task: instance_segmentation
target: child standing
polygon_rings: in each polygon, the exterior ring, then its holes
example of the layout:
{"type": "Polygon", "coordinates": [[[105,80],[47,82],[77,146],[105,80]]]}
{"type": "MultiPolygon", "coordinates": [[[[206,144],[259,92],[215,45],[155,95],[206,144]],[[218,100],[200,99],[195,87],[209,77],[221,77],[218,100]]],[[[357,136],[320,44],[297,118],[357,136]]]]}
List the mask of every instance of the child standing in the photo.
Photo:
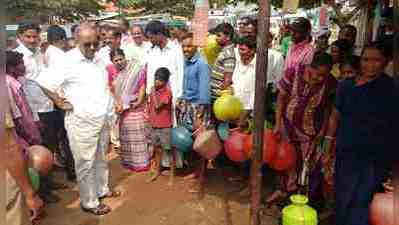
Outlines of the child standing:
{"type": "MultiPolygon", "coordinates": [[[[149,121],[152,128],[151,137],[152,144],[154,149],[155,159],[155,166],[153,169],[153,174],[150,179],[149,182],[155,181],[161,174],[161,163],[162,151],[168,151],[172,150],[171,145],[171,129],[173,124],[172,121],[172,93],[168,85],[170,71],[166,68],[161,67],[155,73],[155,80],[154,85],[149,96],[149,121]]],[[[173,182],[174,170],[175,163],[173,159],[171,169],[172,170],[171,177],[171,183],[173,182]]],[[[176,157],[171,157],[174,159],[176,157]]]]}

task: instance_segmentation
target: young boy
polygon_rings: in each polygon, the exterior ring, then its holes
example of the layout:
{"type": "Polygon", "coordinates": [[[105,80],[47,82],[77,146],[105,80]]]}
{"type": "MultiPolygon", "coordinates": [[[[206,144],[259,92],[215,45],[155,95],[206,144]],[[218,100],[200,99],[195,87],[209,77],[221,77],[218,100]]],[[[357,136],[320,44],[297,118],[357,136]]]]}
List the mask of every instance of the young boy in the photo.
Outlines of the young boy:
{"type": "MultiPolygon", "coordinates": [[[[151,137],[152,144],[154,148],[155,160],[155,165],[154,172],[149,181],[150,182],[154,181],[160,176],[161,172],[161,163],[162,151],[168,151],[172,150],[171,145],[171,129],[173,124],[172,121],[172,93],[170,89],[167,84],[169,80],[170,72],[167,68],[162,67],[158,69],[155,73],[155,80],[154,85],[149,96],[149,118],[150,124],[152,128],[151,137]]],[[[174,162],[172,162],[172,170],[170,184],[174,183],[173,182],[174,170],[174,162]]]]}

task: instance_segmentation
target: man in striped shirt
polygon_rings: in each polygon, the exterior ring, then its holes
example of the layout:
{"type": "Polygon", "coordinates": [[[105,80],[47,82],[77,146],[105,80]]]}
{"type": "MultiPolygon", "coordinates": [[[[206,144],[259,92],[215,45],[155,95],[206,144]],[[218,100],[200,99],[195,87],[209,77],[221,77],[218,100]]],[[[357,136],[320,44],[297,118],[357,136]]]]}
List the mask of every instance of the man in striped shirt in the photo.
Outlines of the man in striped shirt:
{"type": "Polygon", "coordinates": [[[309,20],[302,17],[298,17],[294,22],[290,24],[289,29],[290,29],[293,43],[288,52],[285,63],[284,72],[288,70],[292,70],[296,71],[300,65],[310,64],[312,60],[314,52],[314,47],[311,42],[311,24],[309,20]]]}
{"type": "Polygon", "coordinates": [[[222,49],[217,58],[212,68],[211,81],[211,96],[213,100],[220,96],[220,91],[230,86],[232,82],[232,75],[234,71],[236,63],[236,59],[233,40],[235,34],[234,29],[230,24],[226,23],[222,23],[215,28],[215,32],[217,36],[216,40],[222,49]]]}

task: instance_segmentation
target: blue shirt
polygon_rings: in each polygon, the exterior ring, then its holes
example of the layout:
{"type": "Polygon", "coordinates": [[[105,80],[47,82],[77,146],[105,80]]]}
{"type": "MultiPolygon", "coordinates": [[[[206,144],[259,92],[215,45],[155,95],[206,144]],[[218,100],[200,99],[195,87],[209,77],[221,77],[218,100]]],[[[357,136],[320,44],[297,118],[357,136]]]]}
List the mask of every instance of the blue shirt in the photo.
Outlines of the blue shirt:
{"type": "Polygon", "coordinates": [[[183,90],[183,94],[181,98],[195,104],[210,104],[210,68],[202,56],[198,52],[190,59],[186,59],[185,62],[184,69],[183,90]]]}

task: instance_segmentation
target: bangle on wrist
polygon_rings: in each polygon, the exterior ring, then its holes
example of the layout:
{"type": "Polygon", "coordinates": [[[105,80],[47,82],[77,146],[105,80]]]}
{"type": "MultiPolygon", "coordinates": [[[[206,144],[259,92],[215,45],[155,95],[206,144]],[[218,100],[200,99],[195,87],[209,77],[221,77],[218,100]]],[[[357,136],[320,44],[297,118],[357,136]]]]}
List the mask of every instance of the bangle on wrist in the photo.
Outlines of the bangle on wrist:
{"type": "Polygon", "coordinates": [[[337,138],[330,136],[325,136],[325,139],[330,140],[335,140],[337,138]]]}

